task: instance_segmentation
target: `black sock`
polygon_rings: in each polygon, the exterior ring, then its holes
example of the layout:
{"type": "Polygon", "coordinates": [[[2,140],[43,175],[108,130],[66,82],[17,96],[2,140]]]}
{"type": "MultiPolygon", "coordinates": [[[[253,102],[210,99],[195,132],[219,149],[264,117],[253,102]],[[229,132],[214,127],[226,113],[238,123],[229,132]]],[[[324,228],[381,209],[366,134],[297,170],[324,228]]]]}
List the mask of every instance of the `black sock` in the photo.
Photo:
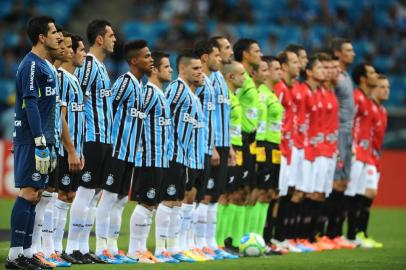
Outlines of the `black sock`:
{"type": "Polygon", "coordinates": [[[264,239],[266,243],[269,243],[270,241],[273,237],[273,232],[275,220],[273,217],[273,213],[276,202],[276,200],[272,200],[269,204],[268,212],[267,213],[267,217],[265,225],[263,232],[264,239]]]}
{"type": "Polygon", "coordinates": [[[314,242],[316,241],[317,228],[318,222],[321,212],[322,203],[317,201],[312,201],[311,203],[312,207],[311,208],[311,220],[308,237],[309,241],[314,242]]]}
{"type": "Polygon", "coordinates": [[[343,199],[344,193],[339,191],[333,190],[326,202],[327,211],[328,215],[327,231],[326,233],[328,237],[333,239],[334,238],[338,236],[342,235],[342,216],[344,212],[345,208],[343,204],[343,199]]]}
{"type": "Polygon", "coordinates": [[[360,206],[360,196],[356,195],[357,196],[345,196],[345,198],[347,209],[347,226],[348,224],[347,238],[351,240],[355,240],[356,234],[358,231],[359,218],[360,206]]]}
{"type": "Polygon", "coordinates": [[[302,229],[301,228],[301,233],[300,238],[305,239],[307,239],[310,233],[310,228],[312,216],[312,200],[308,199],[310,198],[305,198],[303,202],[303,217],[301,225],[302,229]]]}
{"type": "Polygon", "coordinates": [[[283,241],[283,240],[287,239],[287,229],[289,222],[289,220],[287,214],[287,205],[290,201],[290,196],[281,196],[279,200],[278,214],[277,214],[275,226],[275,239],[279,241],[283,241]]]}
{"type": "Polygon", "coordinates": [[[367,232],[368,222],[369,224],[370,209],[373,202],[373,200],[367,197],[363,196],[362,195],[361,204],[359,218],[358,230],[365,233],[365,236],[368,237],[367,232]]]}
{"type": "Polygon", "coordinates": [[[292,202],[291,200],[290,205],[289,214],[289,230],[288,239],[294,239],[298,238],[298,226],[297,228],[298,220],[300,225],[301,216],[300,211],[300,203],[292,202]]]}
{"type": "Polygon", "coordinates": [[[317,220],[317,223],[316,234],[323,236],[325,235],[325,228],[328,218],[328,216],[326,202],[324,201],[319,203],[321,203],[321,210],[320,215],[317,220]]]}

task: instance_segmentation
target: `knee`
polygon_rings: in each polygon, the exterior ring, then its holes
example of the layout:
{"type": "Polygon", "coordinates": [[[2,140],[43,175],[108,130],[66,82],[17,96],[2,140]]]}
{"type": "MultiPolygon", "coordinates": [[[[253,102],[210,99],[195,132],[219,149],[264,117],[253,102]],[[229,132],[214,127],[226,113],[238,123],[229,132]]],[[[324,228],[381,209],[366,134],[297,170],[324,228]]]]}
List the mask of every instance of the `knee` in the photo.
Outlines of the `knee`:
{"type": "Polygon", "coordinates": [[[304,198],[304,192],[299,191],[295,191],[292,196],[291,201],[297,203],[301,202],[304,198]]]}
{"type": "Polygon", "coordinates": [[[377,190],[373,189],[367,189],[365,192],[365,197],[366,197],[370,199],[374,199],[377,195],[377,190]]]}
{"type": "Polygon", "coordinates": [[[30,202],[34,204],[37,204],[39,201],[41,197],[41,195],[39,191],[33,188],[29,187],[25,188],[22,188],[19,193],[19,197],[21,197],[30,202]]]}

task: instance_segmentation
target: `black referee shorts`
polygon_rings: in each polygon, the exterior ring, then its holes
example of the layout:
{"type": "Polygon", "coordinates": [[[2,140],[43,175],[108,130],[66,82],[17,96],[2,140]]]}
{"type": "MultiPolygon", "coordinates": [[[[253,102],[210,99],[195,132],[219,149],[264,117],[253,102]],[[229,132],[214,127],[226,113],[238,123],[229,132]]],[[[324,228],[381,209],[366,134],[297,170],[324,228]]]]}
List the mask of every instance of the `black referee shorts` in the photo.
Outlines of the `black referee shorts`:
{"type": "Polygon", "coordinates": [[[243,145],[243,149],[242,147],[243,155],[243,161],[244,159],[243,168],[243,178],[246,185],[254,189],[257,185],[256,173],[255,169],[256,165],[256,150],[255,133],[250,133],[250,134],[242,132],[243,145]]]}
{"type": "Polygon", "coordinates": [[[227,182],[225,188],[225,192],[226,194],[230,194],[238,190],[242,186],[244,186],[244,183],[242,182],[243,170],[243,160],[242,147],[240,146],[233,146],[236,156],[236,166],[228,166],[227,175],[227,182]]]}
{"type": "Polygon", "coordinates": [[[266,190],[270,189],[276,189],[278,186],[280,166],[280,154],[279,145],[268,142],[257,142],[257,165],[258,169],[257,176],[257,188],[266,190]]]}

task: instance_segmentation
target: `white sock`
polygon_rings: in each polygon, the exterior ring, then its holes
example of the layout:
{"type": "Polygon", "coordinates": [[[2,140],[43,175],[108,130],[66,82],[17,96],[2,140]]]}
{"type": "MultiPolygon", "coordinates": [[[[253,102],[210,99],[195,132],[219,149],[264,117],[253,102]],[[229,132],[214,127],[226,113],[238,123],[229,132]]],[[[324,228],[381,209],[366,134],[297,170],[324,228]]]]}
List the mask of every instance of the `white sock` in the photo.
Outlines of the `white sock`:
{"type": "Polygon", "coordinates": [[[96,238],[96,254],[102,254],[103,250],[107,249],[107,240],[108,232],[110,221],[110,215],[111,211],[114,206],[117,199],[117,194],[110,192],[106,190],[103,190],[99,203],[96,210],[96,224],[95,228],[96,238]]]}
{"type": "Polygon", "coordinates": [[[208,205],[201,203],[200,202],[197,208],[197,222],[195,232],[195,236],[196,246],[201,249],[207,246],[206,238],[207,218],[208,209],[208,205]]]}
{"type": "Polygon", "coordinates": [[[23,249],[23,255],[28,258],[32,258],[34,253],[32,249],[30,248],[26,248],[28,249],[23,249]]]}
{"type": "Polygon", "coordinates": [[[131,255],[135,254],[138,251],[146,251],[146,245],[144,248],[144,241],[146,244],[146,239],[148,236],[151,220],[153,212],[141,205],[137,204],[131,216],[130,225],[130,239],[128,253],[131,255]],[[145,242],[144,240],[145,237],[145,242]]]}
{"type": "Polygon", "coordinates": [[[84,228],[81,233],[79,237],[79,249],[82,254],[90,253],[89,252],[90,248],[89,247],[89,239],[91,231],[92,230],[95,219],[96,213],[96,206],[101,194],[101,192],[97,193],[99,194],[95,194],[91,200],[89,205],[87,214],[84,228]]]}
{"type": "Polygon", "coordinates": [[[44,218],[44,212],[48,204],[52,199],[53,198],[52,193],[50,193],[46,191],[45,190],[42,194],[42,195],[40,200],[36,206],[35,210],[36,212],[32,237],[32,243],[31,248],[34,253],[34,254],[38,252],[42,251],[41,237],[42,233],[42,229],[44,218]]]}
{"type": "Polygon", "coordinates": [[[172,208],[172,214],[170,218],[169,230],[168,234],[167,245],[167,251],[171,253],[178,253],[180,252],[179,243],[179,233],[181,225],[181,220],[180,211],[181,213],[180,207],[176,206],[172,208]]]}
{"type": "Polygon", "coordinates": [[[217,209],[218,203],[214,203],[208,205],[207,223],[206,236],[207,243],[209,248],[210,248],[217,251],[218,247],[215,237],[216,233],[217,217],[217,209]]]}
{"type": "Polygon", "coordinates": [[[196,248],[195,241],[195,232],[197,221],[197,214],[196,203],[193,204],[193,209],[191,213],[192,216],[190,230],[189,228],[188,235],[188,247],[189,249],[193,249],[196,248]]]}
{"type": "Polygon", "coordinates": [[[67,214],[71,204],[57,199],[54,205],[54,217],[56,214],[57,218],[53,220],[57,223],[55,224],[54,225],[55,229],[53,239],[54,237],[54,241],[55,251],[61,253],[63,250],[62,242],[67,219],[67,214]]]}
{"type": "Polygon", "coordinates": [[[166,251],[165,244],[166,246],[166,241],[168,237],[169,228],[171,213],[172,215],[172,208],[169,207],[161,203],[158,207],[157,210],[155,220],[155,238],[156,242],[155,249],[155,255],[158,255],[166,251]]]}
{"type": "Polygon", "coordinates": [[[183,203],[181,207],[182,219],[181,229],[179,234],[180,240],[180,249],[184,251],[189,250],[188,239],[188,233],[190,229],[191,225],[192,218],[193,204],[185,204],[183,203]]]}
{"type": "Polygon", "coordinates": [[[9,250],[8,257],[10,260],[14,260],[17,259],[20,254],[23,254],[23,247],[11,247],[9,250]]]}
{"type": "Polygon", "coordinates": [[[66,253],[71,255],[74,250],[79,250],[79,238],[85,226],[89,205],[93,198],[95,193],[95,189],[88,189],[83,187],[79,187],[77,191],[70,210],[70,215],[68,237],[66,253]]]}
{"type": "Polygon", "coordinates": [[[52,208],[47,208],[44,213],[44,220],[42,230],[42,248],[45,258],[49,258],[51,254],[55,252],[53,237],[53,232],[54,228],[53,221],[53,201],[51,201],[48,205],[52,204],[52,208]]]}
{"type": "Polygon", "coordinates": [[[123,195],[119,195],[115,204],[113,208],[111,209],[110,214],[110,223],[108,231],[107,240],[107,248],[111,254],[115,255],[118,254],[119,250],[118,249],[117,240],[119,236],[122,220],[122,213],[125,206],[128,201],[128,196],[121,197],[123,195]]]}

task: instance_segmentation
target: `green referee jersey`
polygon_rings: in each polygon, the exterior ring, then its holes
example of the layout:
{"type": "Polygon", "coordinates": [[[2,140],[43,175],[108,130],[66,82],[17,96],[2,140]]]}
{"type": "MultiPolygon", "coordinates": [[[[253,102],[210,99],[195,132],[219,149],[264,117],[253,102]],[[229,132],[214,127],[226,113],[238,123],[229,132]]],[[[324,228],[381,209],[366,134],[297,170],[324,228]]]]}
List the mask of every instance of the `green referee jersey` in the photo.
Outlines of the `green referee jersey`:
{"type": "Polygon", "coordinates": [[[267,99],[266,103],[267,105],[266,129],[265,140],[272,143],[280,144],[281,140],[281,133],[282,121],[284,109],[282,105],[277,97],[266,85],[262,84],[259,88],[261,93],[266,91],[267,99]]]}
{"type": "Polygon", "coordinates": [[[230,105],[231,109],[230,116],[230,130],[231,144],[234,146],[242,146],[242,137],[241,133],[242,119],[242,108],[240,104],[238,99],[232,91],[229,91],[230,105]]]}
{"type": "Polygon", "coordinates": [[[261,84],[258,88],[258,118],[257,116],[258,121],[258,125],[256,133],[256,140],[259,141],[265,141],[266,139],[267,134],[268,116],[268,110],[270,109],[271,105],[271,100],[270,96],[271,92],[264,84],[261,84]]]}
{"type": "Polygon", "coordinates": [[[244,83],[242,87],[238,89],[237,93],[237,97],[241,106],[242,110],[242,131],[247,133],[251,133],[255,132],[258,126],[258,91],[252,78],[246,72],[244,73],[245,79],[244,83]]]}

